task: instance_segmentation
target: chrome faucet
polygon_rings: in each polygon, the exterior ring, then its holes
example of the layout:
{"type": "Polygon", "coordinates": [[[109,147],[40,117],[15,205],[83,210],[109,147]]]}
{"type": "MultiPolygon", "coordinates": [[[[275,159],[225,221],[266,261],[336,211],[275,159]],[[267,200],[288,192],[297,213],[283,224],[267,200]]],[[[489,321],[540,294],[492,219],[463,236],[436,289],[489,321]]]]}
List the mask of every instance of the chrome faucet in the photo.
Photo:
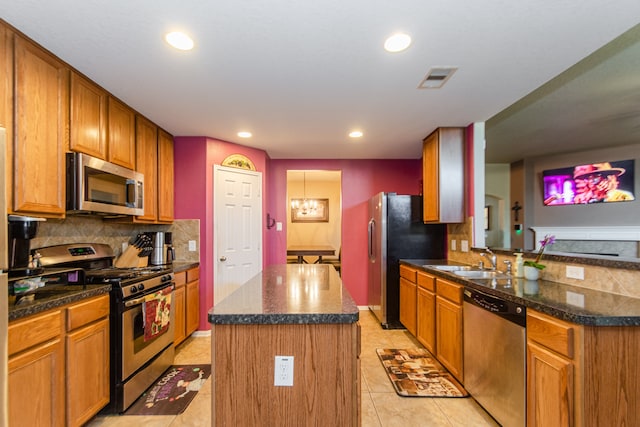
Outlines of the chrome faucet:
{"type": "Polygon", "coordinates": [[[480,256],[484,257],[489,260],[489,261],[491,265],[491,270],[496,270],[497,268],[497,255],[495,254],[487,247],[488,248],[484,248],[485,252],[481,253],[480,256]]]}

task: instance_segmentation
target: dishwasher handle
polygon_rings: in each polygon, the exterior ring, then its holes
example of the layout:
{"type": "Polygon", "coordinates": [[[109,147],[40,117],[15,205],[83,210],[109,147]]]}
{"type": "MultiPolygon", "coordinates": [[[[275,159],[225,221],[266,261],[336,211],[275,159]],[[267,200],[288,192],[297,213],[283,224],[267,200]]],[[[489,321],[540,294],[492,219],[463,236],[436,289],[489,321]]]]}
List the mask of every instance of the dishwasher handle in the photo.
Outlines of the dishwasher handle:
{"type": "Polygon", "coordinates": [[[491,295],[479,291],[474,289],[465,288],[464,293],[464,302],[471,305],[478,307],[521,326],[526,328],[526,308],[519,304],[491,295]]]}

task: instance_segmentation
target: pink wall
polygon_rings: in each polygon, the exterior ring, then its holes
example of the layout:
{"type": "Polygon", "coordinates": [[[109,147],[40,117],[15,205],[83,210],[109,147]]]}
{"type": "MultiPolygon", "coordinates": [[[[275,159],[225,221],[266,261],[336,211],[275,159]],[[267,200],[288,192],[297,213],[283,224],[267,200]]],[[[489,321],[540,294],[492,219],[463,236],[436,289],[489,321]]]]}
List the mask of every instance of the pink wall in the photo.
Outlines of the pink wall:
{"type": "MultiPolygon", "coordinates": [[[[214,229],[213,216],[213,165],[220,165],[225,158],[232,154],[242,154],[251,159],[257,170],[263,174],[263,211],[266,211],[266,203],[267,199],[265,190],[268,179],[267,167],[268,163],[268,157],[264,151],[205,137],[175,137],[174,141],[175,173],[175,219],[200,219],[200,245],[199,249],[200,261],[200,330],[210,329],[207,319],[207,313],[213,304],[213,275],[214,271],[213,258],[214,251],[213,240],[214,229]]],[[[265,246],[266,234],[263,228],[263,246],[265,246]]],[[[265,264],[266,252],[262,258],[265,264]]]]}
{"type": "Polygon", "coordinates": [[[419,194],[422,171],[421,159],[410,160],[271,160],[269,172],[270,177],[267,188],[267,212],[278,221],[283,222],[283,229],[280,233],[274,228],[268,230],[264,248],[267,253],[267,265],[286,262],[286,170],[338,170],[342,172],[342,280],[357,305],[367,305],[367,283],[368,279],[367,242],[368,201],[371,196],[379,192],[395,192],[401,194],[419,194]]]}
{"type": "Polygon", "coordinates": [[[421,159],[401,160],[271,160],[264,151],[205,137],[175,137],[175,219],[200,219],[200,225],[200,313],[200,330],[208,330],[207,312],[213,306],[213,276],[214,270],[213,255],[214,251],[213,242],[214,227],[213,218],[213,165],[220,164],[229,154],[242,154],[250,158],[263,176],[263,224],[268,213],[278,221],[283,222],[284,229],[280,232],[263,227],[263,264],[268,265],[286,262],[286,170],[342,170],[342,244],[343,282],[358,305],[367,305],[367,243],[368,201],[371,196],[379,192],[395,192],[401,194],[419,194],[422,171],[421,159]]]}

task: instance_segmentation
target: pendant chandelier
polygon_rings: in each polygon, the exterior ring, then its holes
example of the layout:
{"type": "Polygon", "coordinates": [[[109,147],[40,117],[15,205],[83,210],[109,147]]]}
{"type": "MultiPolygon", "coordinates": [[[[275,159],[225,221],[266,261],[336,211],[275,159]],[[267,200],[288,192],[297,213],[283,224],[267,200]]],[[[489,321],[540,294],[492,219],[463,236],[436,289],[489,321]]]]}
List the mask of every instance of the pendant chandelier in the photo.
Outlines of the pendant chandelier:
{"type": "Polygon", "coordinates": [[[317,201],[312,199],[306,199],[306,172],[303,172],[303,198],[301,204],[299,199],[292,200],[291,205],[291,209],[297,210],[298,214],[302,215],[306,215],[310,213],[315,213],[317,209],[317,201]]]}

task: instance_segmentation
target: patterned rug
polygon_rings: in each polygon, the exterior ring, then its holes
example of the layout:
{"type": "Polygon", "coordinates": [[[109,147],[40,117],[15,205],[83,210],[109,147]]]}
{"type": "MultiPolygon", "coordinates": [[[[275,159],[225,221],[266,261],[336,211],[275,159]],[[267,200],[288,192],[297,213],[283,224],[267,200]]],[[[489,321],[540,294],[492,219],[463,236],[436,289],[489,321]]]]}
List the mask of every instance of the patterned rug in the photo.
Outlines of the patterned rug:
{"type": "Polygon", "coordinates": [[[211,370],[211,365],[173,365],[148,390],[130,406],[123,415],[176,415],[182,413],[188,406],[202,386],[210,376],[211,370]]]}
{"type": "Polygon", "coordinates": [[[396,391],[400,396],[411,397],[468,397],[468,392],[455,379],[427,350],[419,348],[411,349],[377,349],[376,351],[396,391]]]}

